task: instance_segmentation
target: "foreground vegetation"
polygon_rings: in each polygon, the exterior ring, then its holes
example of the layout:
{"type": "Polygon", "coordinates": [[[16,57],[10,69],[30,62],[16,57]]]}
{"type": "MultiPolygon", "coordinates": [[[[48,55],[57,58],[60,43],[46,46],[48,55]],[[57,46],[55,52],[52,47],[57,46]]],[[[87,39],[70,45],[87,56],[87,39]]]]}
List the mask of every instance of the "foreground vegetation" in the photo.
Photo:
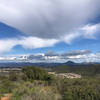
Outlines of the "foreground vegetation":
{"type": "Polygon", "coordinates": [[[56,77],[53,75],[47,74],[49,73],[45,70],[41,68],[37,67],[23,67],[22,70],[22,72],[9,72],[9,75],[7,76],[0,76],[0,97],[2,97],[6,95],[6,94],[10,94],[12,95],[11,100],[100,100],[100,78],[98,77],[93,77],[95,78],[88,76],[90,77],[85,77],[78,79],[74,79],[60,78],[56,77]]]}

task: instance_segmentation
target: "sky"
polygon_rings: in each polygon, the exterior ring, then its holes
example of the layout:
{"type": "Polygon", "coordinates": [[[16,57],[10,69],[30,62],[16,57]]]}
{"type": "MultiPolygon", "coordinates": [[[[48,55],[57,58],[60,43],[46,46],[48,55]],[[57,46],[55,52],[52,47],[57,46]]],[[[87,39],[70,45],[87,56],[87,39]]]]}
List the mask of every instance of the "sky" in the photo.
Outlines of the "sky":
{"type": "Polygon", "coordinates": [[[100,45],[100,4],[100,0],[48,0],[0,0],[0,56],[23,55],[45,54],[45,57],[47,53],[51,54],[50,57],[53,56],[53,58],[58,59],[54,57],[56,56],[62,58],[61,56],[66,56],[65,58],[66,62],[69,57],[71,61],[73,57],[75,62],[78,59],[84,61],[88,61],[86,60],[93,61],[99,61],[100,45]],[[93,57],[93,60],[89,59],[93,57]],[[87,56],[88,59],[86,59],[87,56]],[[57,54],[59,55],[54,55],[57,54]]]}

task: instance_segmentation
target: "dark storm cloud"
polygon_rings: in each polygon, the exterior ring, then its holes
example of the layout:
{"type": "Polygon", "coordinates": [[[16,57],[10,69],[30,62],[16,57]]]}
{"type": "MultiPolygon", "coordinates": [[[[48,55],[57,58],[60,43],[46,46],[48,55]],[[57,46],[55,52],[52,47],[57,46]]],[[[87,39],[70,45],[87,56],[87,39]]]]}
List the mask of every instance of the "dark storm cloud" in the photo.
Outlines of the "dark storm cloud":
{"type": "Polygon", "coordinates": [[[89,22],[88,21],[88,20],[92,20],[99,15],[100,5],[99,7],[100,1],[100,0],[9,0],[0,0],[0,21],[12,26],[19,29],[24,32],[40,38],[61,38],[66,35],[68,34],[78,27],[79,27],[89,22]]]}

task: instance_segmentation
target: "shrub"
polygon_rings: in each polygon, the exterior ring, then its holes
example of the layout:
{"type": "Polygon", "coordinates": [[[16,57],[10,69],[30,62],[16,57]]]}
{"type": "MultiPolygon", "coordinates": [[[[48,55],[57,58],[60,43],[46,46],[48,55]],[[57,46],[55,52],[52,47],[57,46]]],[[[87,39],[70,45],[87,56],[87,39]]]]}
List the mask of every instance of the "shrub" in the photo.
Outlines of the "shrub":
{"type": "Polygon", "coordinates": [[[73,80],[68,79],[67,80],[63,80],[62,86],[62,90],[61,95],[62,93],[63,100],[99,100],[100,98],[99,91],[100,93],[100,88],[99,81],[94,79],[71,79],[73,80]]]}
{"type": "Polygon", "coordinates": [[[57,91],[57,89],[50,86],[39,86],[38,84],[38,86],[33,83],[27,82],[25,83],[21,84],[23,85],[20,84],[18,88],[17,88],[13,91],[13,95],[12,100],[58,100],[60,97],[57,91]]]}
{"type": "Polygon", "coordinates": [[[23,77],[24,75],[23,79],[31,81],[36,80],[43,80],[48,81],[53,79],[54,78],[50,75],[49,75],[47,71],[41,68],[37,67],[24,67],[23,66],[22,71],[24,73],[23,77]]]}
{"type": "Polygon", "coordinates": [[[7,93],[11,93],[14,88],[16,88],[15,84],[12,82],[8,80],[2,80],[0,83],[0,94],[7,93]]]}

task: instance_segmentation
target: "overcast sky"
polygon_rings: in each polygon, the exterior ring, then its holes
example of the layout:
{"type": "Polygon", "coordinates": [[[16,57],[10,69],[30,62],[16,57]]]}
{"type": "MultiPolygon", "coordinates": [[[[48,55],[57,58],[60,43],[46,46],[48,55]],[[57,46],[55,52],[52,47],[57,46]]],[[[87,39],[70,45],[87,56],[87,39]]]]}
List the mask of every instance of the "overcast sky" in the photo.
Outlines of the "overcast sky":
{"type": "MultiPolygon", "coordinates": [[[[45,53],[49,51],[53,51],[57,53],[63,53],[68,55],[67,52],[72,55],[73,53],[70,51],[75,51],[74,57],[78,53],[76,50],[86,50],[87,52],[86,54],[91,52],[94,53],[98,53],[99,50],[100,52],[100,32],[100,0],[0,0],[0,55],[11,55],[28,54],[41,53],[45,53]]],[[[84,52],[80,52],[83,53],[84,55],[84,52]]]]}

